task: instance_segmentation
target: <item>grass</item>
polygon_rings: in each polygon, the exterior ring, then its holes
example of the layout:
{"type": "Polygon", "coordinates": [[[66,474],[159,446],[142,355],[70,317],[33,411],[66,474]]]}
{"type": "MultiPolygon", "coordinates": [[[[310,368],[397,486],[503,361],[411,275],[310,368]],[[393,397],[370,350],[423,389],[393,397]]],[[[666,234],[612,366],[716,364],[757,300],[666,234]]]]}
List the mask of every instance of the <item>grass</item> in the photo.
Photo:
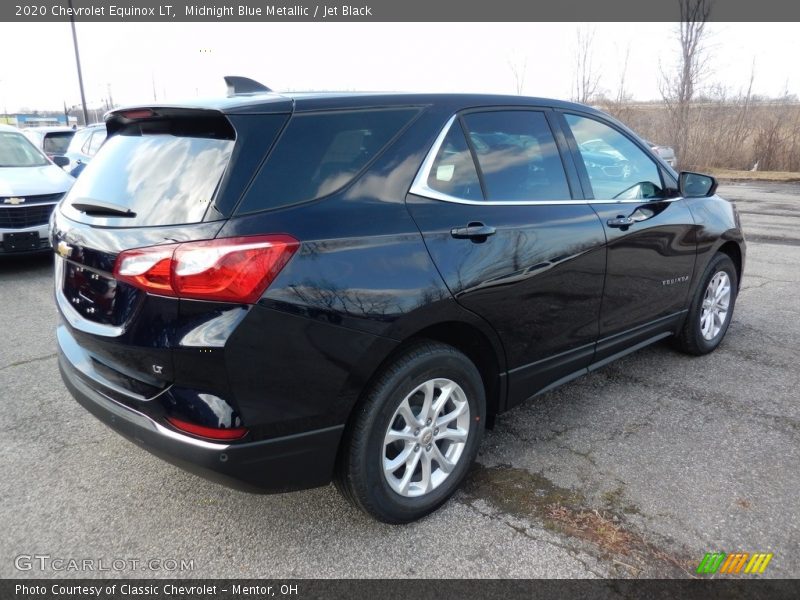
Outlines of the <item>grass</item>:
{"type": "Polygon", "coordinates": [[[770,171],[752,171],[711,168],[704,171],[722,180],[747,181],[762,181],[785,182],[800,182],[800,172],[770,171]]]}

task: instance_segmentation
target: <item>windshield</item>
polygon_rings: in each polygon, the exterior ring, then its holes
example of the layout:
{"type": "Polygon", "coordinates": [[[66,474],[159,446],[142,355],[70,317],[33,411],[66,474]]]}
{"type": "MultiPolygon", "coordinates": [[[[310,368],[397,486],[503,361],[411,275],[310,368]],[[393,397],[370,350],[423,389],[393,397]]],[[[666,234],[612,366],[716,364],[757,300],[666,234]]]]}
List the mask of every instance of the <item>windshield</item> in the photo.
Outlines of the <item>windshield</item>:
{"type": "Polygon", "coordinates": [[[45,156],[22,134],[11,131],[0,132],[0,167],[37,167],[49,165],[49,163],[45,156]]]}

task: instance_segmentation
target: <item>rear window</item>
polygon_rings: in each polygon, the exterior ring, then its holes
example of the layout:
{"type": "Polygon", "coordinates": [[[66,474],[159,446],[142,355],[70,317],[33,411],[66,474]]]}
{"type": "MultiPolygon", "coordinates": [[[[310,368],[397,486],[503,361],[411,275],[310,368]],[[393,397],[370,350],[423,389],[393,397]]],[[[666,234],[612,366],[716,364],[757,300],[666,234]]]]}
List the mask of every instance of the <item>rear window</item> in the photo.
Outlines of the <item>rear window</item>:
{"type": "Polygon", "coordinates": [[[100,213],[92,217],[69,206],[74,203],[89,204],[97,201],[132,211],[136,217],[113,218],[110,214],[109,224],[124,226],[142,226],[192,223],[201,221],[212,200],[229,161],[234,144],[234,140],[167,133],[138,134],[135,130],[110,137],[76,181],[67,199],[64,213],[71,218],[95,222],[100,213]]]}
{"type": "Polygon", "coordinates": [[[43,145],[44,151],[50,154],[64,154],[67,150],[74,132],[53,132],[45,134],[43,145]]]}
{"type": "Polygon", "coordinates": [[[351,182],[359,173],[418,112],[416,108],[380,109],[302,114],[293,116],[236,212],[240,214],[290,205],[323,197],[340,189],[351,182]]]}

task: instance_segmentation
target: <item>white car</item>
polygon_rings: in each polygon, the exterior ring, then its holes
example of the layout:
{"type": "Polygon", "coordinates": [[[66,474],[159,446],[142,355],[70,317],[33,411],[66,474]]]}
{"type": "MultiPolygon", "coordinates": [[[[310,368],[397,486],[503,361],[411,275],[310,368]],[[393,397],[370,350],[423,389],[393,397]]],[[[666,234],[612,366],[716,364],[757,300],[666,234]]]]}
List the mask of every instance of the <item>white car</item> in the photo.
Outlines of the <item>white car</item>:
{"type": "Polygon", "coordinates": [[[35,146],[43,151],[49,158],[54,159],[54,157],[63,156],[66,152],[72,138],[76,131],[69,127],[57,126],[49,127],[37,127],[22,129],[21,132],[33,142],[35,146]]]}
{"type": "Polygon", "coordinates": [[[0,124],[0,254],[48,251],[50,247],[48,228],[50,216],[56,204],[72,186],[74,179],[55,164],[15,127],[0,124]]]}

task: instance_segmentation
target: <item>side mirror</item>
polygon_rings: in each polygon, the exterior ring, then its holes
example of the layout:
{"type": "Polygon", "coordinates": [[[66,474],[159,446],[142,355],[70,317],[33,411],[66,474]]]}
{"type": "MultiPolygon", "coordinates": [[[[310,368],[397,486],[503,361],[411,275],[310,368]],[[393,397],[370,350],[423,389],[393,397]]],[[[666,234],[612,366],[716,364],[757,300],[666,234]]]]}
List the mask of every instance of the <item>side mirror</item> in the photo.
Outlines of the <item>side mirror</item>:
{"type": "Polygon", "coordinates": [[[52,157],[52,160],[57,166],[62,168],[68,165],[70,161],[68,157],[61,155],[56,155],[52,157]]]}
{"type": "Polygon", "coordinates": [[[679,173],[679,191],[681,196],[689,198],[694,197],[705,197],[712,196],[716,191],[718,184],[717,180],[713,176],[686,171],[679,173]]]}

